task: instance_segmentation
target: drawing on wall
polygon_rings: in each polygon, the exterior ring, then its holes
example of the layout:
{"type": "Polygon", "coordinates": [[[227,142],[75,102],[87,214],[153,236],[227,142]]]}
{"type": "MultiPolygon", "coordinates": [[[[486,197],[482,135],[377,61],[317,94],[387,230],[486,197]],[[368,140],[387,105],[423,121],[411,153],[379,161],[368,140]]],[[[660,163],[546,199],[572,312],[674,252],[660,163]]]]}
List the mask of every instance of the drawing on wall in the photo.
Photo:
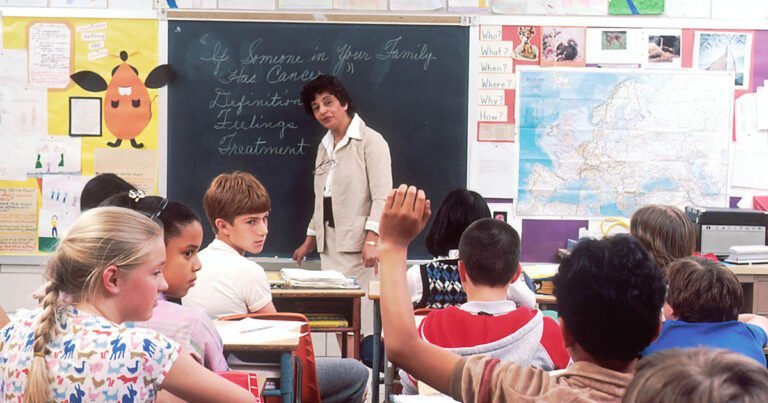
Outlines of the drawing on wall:
{"type": "Polygon", "coordinates": [[[681,35],[679,31],[675,33],[669,32],[654,32],[648,34],[648,56],[647,63],[671,65],[675,65],[675,67],[679,67],[681,54],[681,35]]]}
{"type": "Polygon", "coordinates": [[[749,89],[750,84],[752,41],[752,33],[728,32],[696,32],[694,44],[693,63],[694,68],[701,70],[734,72],[735,78],[734,85],[739,89],[749,89]]]}
{"type": "Polygon", "coordinates": [[[585,28],[563,27],[542,27],[542,47],[541,66],[585,66],[585,28]]]}
{"type": "Polygon", "coordinates": [[[58,216],[55,214],[51,216],[51,237],[57,238],[58,236],[57,228],[58,220],[58,216]]]}
{"type": "Polygon", "coordinates": [[[603,31],[602,33],[601,50],[627,50],[627,31],[603,31]]]}
{"type": "Polygon", "coordinates": [[[89,70],[78,71],[71,76],[72,80],[79,86],[89,92],[99,92],[106,91],[104,98],[104,118],[107,128],[117,140],[105,143],[111,147],[119,147],[123,140],[128,140],[133,148],[141,148],[145,145],[135,140],[147,126],[152,116],[151,102],[147,88],[157,89],[167,85],[172,78],[173,74],[170,66],[166,64],[155,67],[147,76],[146,80],[142,82],[138,75],[139,71],[128,63],[128,53],[123,50],[120,54],[121,63],[113,69],[111,78],[109,83],[97,73],[89,70]]]}
{"type": "Polygon", "coordinates": [[[25,163],[27,175],[39,177],[42,175],[55,174],[80,174],[81,170],[81,140],[78,138],[57,135],[28,139],[34,145],[29,155],[25,156],[26,163],[25,163]]]}
{"type": "Polygon", "coordinates": [[[610,0],[608,10],[610,15],[659,15],[664,13],[664,0],[610,0]]]}
{"type": "Polygon", "coordinates": [[[532,26],[519,26],[517,35],[519,39],[519,43],[515,48],[513,54],[514,59],[534,61],[538,60],[539,54],[539,48],[533,44],[538,42],[538,38],[534,38],[536,35],[536,27],[532,26]]]}

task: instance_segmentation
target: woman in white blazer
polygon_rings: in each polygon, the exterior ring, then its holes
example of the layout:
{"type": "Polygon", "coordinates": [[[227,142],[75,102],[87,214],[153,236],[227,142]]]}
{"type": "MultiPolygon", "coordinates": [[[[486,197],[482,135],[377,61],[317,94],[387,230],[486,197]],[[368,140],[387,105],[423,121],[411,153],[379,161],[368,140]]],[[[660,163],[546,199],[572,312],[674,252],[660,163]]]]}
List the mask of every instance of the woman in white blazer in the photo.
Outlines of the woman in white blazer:
{"type": "MultiPolygon", "coordinates": [[[[300,96],[306,112],[317,120],[327,131],[319,146],[313,172],[315,201],[313,216],[308,226],[305,241],[294,251],[293,258],[299,266],[306,256],[316,248],[321,256],[321,268],[338,270],[350,277],[354,277],[367,292],[368,283],[378,262],[378,222],[388,193],[392,188],[391,159],[387,142],[379,133],[367,126],[355,111],[351,98],[338,78],[328,75],[321,75],[304,85],[300,96]]],[[[370,326],[369,321],[363,321],[364,331],[370,326]]]]}

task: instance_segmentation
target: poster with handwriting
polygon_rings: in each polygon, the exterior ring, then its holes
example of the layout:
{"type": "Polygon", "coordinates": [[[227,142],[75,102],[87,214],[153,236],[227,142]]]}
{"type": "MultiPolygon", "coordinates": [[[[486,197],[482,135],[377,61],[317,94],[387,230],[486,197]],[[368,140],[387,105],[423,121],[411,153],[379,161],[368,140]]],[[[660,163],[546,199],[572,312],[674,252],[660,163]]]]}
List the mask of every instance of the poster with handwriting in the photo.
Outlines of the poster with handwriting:
{"type": "Polygon", "coordinates": [[[36,179],[30,179],[23,181],[0,181],[0,254],[29,254],[37,252],[37,210],[39,190],[36,179]]]}

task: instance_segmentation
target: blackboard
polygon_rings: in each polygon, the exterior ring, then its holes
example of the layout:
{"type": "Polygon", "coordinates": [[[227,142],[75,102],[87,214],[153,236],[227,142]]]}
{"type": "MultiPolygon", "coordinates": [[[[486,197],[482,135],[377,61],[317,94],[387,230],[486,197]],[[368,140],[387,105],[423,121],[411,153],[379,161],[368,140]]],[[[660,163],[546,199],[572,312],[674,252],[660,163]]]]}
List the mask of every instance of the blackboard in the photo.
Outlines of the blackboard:
{"type": "MultiPolygon", "coordinates": [[[[220,173],[238,170],[248,171],[264,183],[271,196],[270,232],[262,256],[290,257],[294,249],[303,241],[313,205],[312,172],[318,145],[325,131],[314,119],[305,113],[297,97],[303,85],[320,73],[333,74],[342,79],[363,121],[383,135],[389,144],[392,157],[394,184],[407,183],[425,188],[436,207],[450,190],[467,185],[468,26],[202,21],[174,20],[168,23],[168,59],[178,75],[168,89],[168,197],[191,205],[203,218],[202,197],[211,179],[220,173]]],[[[428,257],[422,236],[413,243],[412,257],[428,257]]],[[[210,229],[206,228],[205,245],[213,237],[210,229]]]]}

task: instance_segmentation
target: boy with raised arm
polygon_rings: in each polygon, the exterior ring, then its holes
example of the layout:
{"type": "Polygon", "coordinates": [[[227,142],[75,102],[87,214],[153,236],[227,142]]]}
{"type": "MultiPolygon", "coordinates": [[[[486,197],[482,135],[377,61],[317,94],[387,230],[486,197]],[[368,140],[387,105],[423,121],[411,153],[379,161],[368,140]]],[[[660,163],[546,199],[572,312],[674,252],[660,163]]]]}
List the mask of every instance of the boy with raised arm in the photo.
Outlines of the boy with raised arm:
{"type": "Polygon", "coordinates": [[[407,246],[426,224],[430,214],[430,205],[423,191],[403,185],[389,194],[380,223],[380,257],[382,265],[382,314],[387,340],[387,354],[392,361],[417,378],[460,401],[473,402],[619,400],[631,378],[638,355],[658,334],[660,326],[660,312],[664,297],[665,288],[661,273],[636,240],[624,235],[598,241],[583,241],[563,262],[555,279],[555,295],[561,308],[560,316],[563,339],[575,363],[563,373],[553,377],[543,370],[479,356],[464,358],[420,340],[416,330],[405,277],[407,246]]]}

